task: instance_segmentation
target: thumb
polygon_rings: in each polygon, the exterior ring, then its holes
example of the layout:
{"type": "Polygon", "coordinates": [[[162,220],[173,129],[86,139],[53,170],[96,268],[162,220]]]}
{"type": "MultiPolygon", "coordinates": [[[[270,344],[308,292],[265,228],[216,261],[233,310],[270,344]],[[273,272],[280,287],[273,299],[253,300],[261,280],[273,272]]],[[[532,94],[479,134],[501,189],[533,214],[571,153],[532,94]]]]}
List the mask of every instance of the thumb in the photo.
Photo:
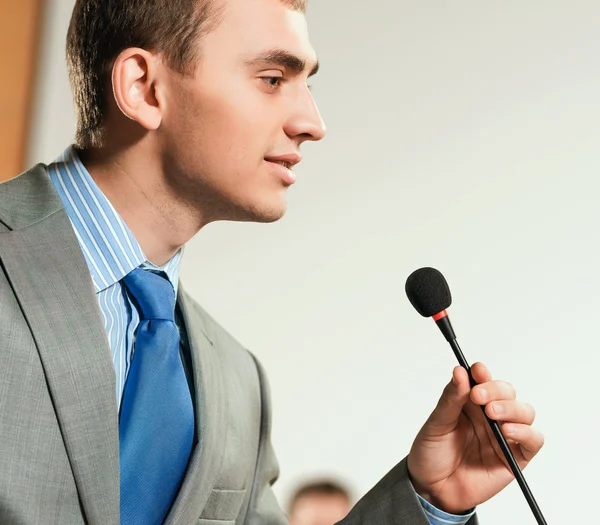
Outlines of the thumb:
{"type": "Polygon", "coordinates": [[[454,429],[465,404],[468,402],[471,389],[467,372],[464,368],[458,366],[454,368],[452,379],[445,388],[440,398],[436,407],[430,416],[426,425],[431,430],[435,429],[435,433],[444,432],[448,432],[454,429]]]}

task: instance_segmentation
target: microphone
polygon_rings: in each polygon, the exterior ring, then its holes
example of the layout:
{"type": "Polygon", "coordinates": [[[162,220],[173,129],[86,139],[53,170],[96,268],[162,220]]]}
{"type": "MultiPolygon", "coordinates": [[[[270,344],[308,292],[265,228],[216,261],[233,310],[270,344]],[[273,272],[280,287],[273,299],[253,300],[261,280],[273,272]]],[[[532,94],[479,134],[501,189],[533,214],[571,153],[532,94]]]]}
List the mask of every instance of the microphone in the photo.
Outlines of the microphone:
{"type": "MultiPolygon", "coordinates": [[[[472,375],[470,367],[463,354],[458,344],[457,339],[446,310],[452,303],[451,293],[447,281],[439,271],[430,267],[424,267],[413,272],[406,281],[405,289],[408,299],[416,310],[424,317],[432,317],[451,347],[459,363],[468,373],[471,388],[477,384],[472,375]]],[[[490,419],[485,412],[485,406],[480,406],[490,427],[539,525],[548,525],[503,434],[497,421],[490,419]]]]}

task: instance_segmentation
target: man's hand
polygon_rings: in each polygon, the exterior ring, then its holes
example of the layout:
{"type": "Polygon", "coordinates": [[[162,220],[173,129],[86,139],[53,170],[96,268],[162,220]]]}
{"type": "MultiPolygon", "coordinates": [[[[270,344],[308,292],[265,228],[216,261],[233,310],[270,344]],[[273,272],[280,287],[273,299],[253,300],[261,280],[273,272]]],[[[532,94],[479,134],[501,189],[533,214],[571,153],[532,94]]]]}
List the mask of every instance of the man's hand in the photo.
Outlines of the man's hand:
{"type": "Polygon", "coordinates": [[[486,414],[492,419],[497,420],[522,470],[542,447],[544,440],[542,434],[531,426],[535,417],[534,408],[528,404],[517,401],[514,388],[508,383],[501,381],[493,381],[490,372],[483,364],[477,363],[470,369],[477,385],[471,390],[467,371],[461,367],[454,368],[452,380],[446,387],[435,409],[415,439],[408,458],[408,467],[411,479],[417,493],[441,510],[451,513],[460,514],[490,499],[510,483],[514,477],[479,405],[485,406],[486,414]]]}

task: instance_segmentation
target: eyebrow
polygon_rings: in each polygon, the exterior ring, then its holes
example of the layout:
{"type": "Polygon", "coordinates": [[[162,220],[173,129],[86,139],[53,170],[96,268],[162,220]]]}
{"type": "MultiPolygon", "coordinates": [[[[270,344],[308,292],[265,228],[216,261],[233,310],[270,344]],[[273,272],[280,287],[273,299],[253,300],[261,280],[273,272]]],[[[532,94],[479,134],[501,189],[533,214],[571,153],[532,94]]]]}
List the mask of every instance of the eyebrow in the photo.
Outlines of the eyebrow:
{"type": "MultiPolygon", "coordinates": [[[[282,49],[272,49],[246,61],[246,65],[251,66],[255,66],[265,64],[272,64],[284,67],[296,74],[302,74],[307,68],[307,62],[292,53],[282,49]]],[[[314,75],[318,72],[320,66],[318,59],[308,75],[310,77],[314,75]]]]}

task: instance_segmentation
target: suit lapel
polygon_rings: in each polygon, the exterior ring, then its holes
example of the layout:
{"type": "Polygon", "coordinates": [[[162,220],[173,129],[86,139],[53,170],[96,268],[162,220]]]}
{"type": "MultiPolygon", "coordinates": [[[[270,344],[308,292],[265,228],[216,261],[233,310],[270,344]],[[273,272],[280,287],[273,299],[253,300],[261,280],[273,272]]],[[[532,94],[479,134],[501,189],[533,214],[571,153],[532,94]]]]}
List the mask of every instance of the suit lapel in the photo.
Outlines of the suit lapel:
{"type": "MultiPolygon", "coordinates": [[[[114,368],[88,268],[65,211],[49,179],[45,166],[39,165],[20,176],[0,185],[0,262],[4,267],[36,343],[86,519],[88,525],[119,525],[119,463],[118,418],[115,395],[116,386],[114,368]],[[9,231],[1,232],[3,224],[9,231]]],[[[187,525],[199,518],[211,493],[221,466],[224,449],[225,426],[221,420],[226,401],[222,366],[217,342],[203,316],[181,287],[178,298],[190,344],[196,393],[195,412],[199,441],[192,455],[183,484],[166,520],[166,525],[187,525]]]]}
{"type": "MultiPolygon", "coordinates": [[[[61,209],[22,229],[17,229],[0,235],[0,257],[36,343],[87,523],[92,524],[119,524],[119,511],[118,426],[115,393],[115,376],[106,335],[101,322],[101,315],[87,267],[65,211],[61,209]]],[[[43,204],[56,197],[45,194],[37,188],[41,194],[36,195],[43,204]]]]}
{"type": "Polygon", "coordinates": [[[199,440],[192,454],[184,481],[176,499],[166,520],[164,525],[187,525],[196,521],[200,516],[210,495],[220,468],[224,449],[224,438],[225,426],[221,420],[226,399],[221,366],[218,352],[204,319],[194,306],[192,301],[180,286],[178,299],[191,349],[196,397],[195,404],[196,426],[199,440]]]}

